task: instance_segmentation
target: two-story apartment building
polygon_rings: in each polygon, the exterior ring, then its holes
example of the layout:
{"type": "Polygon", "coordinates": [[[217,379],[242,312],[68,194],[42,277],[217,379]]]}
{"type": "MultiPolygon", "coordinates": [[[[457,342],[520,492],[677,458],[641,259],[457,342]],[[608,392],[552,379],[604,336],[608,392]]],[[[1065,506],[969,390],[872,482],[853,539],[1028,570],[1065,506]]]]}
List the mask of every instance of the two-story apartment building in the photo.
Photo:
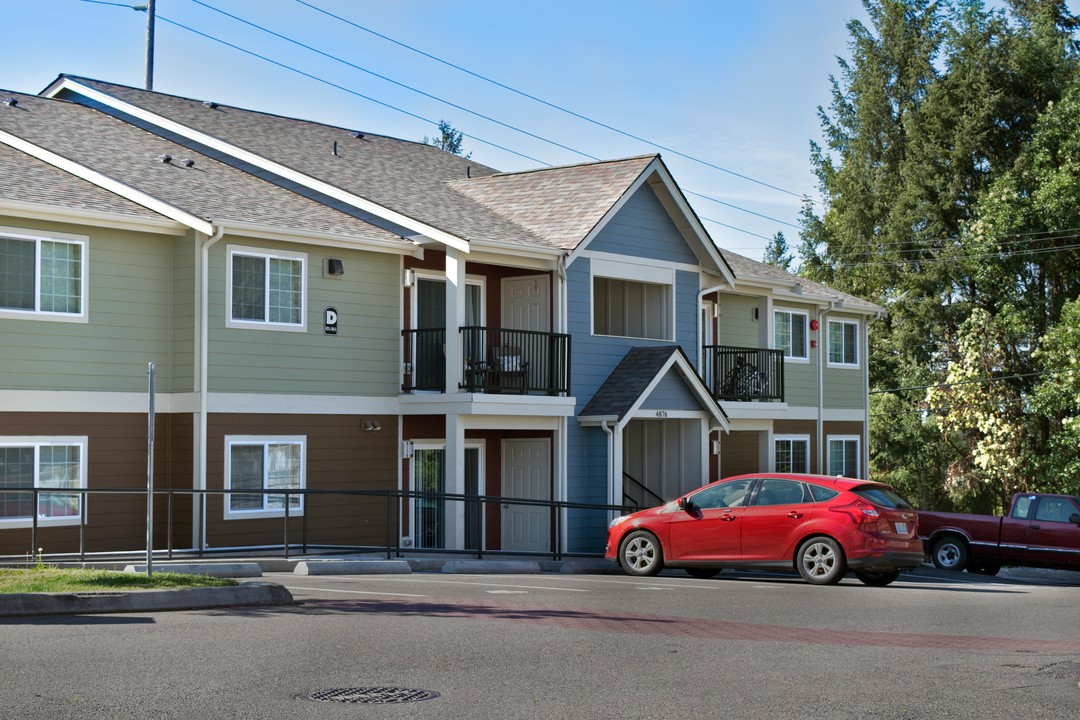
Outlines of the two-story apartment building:
{"type": "MultiPolygon", "coordinates": [[[[283,521],[309,544],[333,547],[397,542],[414,548],[600,552],[610,512],[577,505],[649,505],[736,470],[823,470],[866,475],[866,326],[882,309],[716,248],[658,155],[506,174],[419,143],[63,75],[39,97],[0,93],[15,102],[0,107],[0,160],[19,181],[0,191],[0,334],[3,338],[0,418],[1,484],[11,487],[137,487],[145,482],[145,364],[154,361],[158,369],[158,473],[170,487],[201,492],[175,495],[174,523],[158,543],[198,549],[280,544],[283,521]],[[67,304],[58,311],[50,289],[58,252],[66,264],[67,304]],[[307,489],[305,496],[237,491],[307,489]],[[552,513],[550,499],[569,504],[552,513]]],[[[144,497],[43,494],[31,509],[24,494],[0,493],[0,553],[21,552],[34,514],[44,541],[67,547],[80,532],[90,551],[128,549],[145,528],[137,510],[144,497]]]]}

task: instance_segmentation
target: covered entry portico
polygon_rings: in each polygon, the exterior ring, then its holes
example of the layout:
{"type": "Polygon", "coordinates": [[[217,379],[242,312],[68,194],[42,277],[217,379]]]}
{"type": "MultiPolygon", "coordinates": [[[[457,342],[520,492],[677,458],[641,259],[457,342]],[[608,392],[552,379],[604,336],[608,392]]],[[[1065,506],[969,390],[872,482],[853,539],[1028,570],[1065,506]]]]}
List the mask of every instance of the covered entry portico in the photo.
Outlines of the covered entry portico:
{"type": "Polygon", "coordinates": [[[582,426],[599,426],[607,436],[607,459],[608,504],[645,507],[661,504],[709,481],[710,451],[709,435],[714,430],[728,431],[728,419],[697,375],[680,346],[640,347],[631,349],[577,417],[582,426]]]}

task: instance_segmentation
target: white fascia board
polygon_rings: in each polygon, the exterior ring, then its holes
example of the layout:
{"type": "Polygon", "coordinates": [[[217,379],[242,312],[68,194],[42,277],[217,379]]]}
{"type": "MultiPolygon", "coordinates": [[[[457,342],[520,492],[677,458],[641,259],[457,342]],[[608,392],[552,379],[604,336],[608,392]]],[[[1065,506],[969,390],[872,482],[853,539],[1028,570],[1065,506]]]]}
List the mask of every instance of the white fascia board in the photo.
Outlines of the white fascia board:
{"type": "Polygon", "coordinates": [[[48,89],[49,97],[53,96],[66,89],[150,123],[289,180],[416,232],[465,253],[469,253],[469,243],[461,238],[380,205],[328,183],[246,150],[227,142],[79,83],[69,78],[64,78],[48,89]]]}
{"type": "MultiPolygon", "coordinates": [[[[147,392],[96,391],[4,390],[0,390],[0,406],[7,412],[94,413],[132,413],[145,415],[147,411],[147,392]]],[[[179,413],[196,412],[198,407],[197,395],[193,393],[155,393],[155,408],[158,413],[179,413]]]]}
{"type": "Polygon", "coordinates": [[[293,243],[350,249],[359,249],[402,254],[412,254],[416,249],[416,244],[406,240],[390,240],[298,229],[285,228],[269,225],[224,219],[217,219],[216,223],[225,229],[230,235],[249,237],[267,240],[275,240],[293,243]]]}
{"type": "Polygon", "coordinates": [[[179,209],[144,192],[61,156],[51,151],[0,130],[0,142],[111,192],[206,235],[214,235],[214,227],[210,222],[179,209]]]}
{"type": "Polygon", "coordinates": [[[529,256],[548,259],[565,255],[566,251],[562,249],[531,244],[508,241],[502,241],[484,238],[475,238],[471,240],[472,248],[477,249],[481,248],[513,255],[514,257],[529,256]]]}
{"type": "Polygon", "coordinates": [[[577,400],[573,397],[552,397],[475,394],[461,393],[422,393],[399,396],[401,415],[462,415],[557,417],[571,417],[577,400]]]}
{"type": "Polygon", "coordinates": [[[38,203],[0,199],[0,214],[27,219],[81,225],[90,225],[94,227],[182,236],[188,232],[188,228],[182,224],[167,218],[140,218],[118,213],[38,203]]]}
{"type": "Polygon", "coordinates": [[[249,393],[209,393],[207,398],[208,412],[223,413],[267,414],[354,415],[362,414],[377,415],[398,415],[399,404],[397,396],[339,396],[274,393],[259,394],[249,393]]]}

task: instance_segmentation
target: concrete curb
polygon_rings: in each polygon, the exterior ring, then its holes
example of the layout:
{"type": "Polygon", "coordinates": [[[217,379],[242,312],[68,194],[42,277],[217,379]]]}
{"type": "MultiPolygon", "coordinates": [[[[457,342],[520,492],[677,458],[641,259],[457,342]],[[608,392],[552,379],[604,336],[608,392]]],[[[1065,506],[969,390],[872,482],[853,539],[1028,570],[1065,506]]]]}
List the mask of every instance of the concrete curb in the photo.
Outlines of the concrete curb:
{"type": "Polygon", "coordinates": [[[355,575],[378,574],[409,574],[413,571],[408,562],[400,560],[325,560],[323,561],[302,561],[297,564],[293,572],[298,575],[320,576],[325,575],[355,575]]]}
{"type": "Polygon", "coordinates": [[[230,607],[260,607],[292,604],[293,598],[287,589],[278,584],[265,582],[250,582],[231,587],[191,588],[164,590],[76,593],[46,593],[0,594],[0,617],[10,617],[172,611],[230,607]]]}
{"type": "Polygon", "coordinates": [[[449,560],[443,566],[441,572],[446,573],[469,574],[539,574],[541,570],[539,562],[531,561],[472,560],[449,560]]]}
{"type": "MultiPolygon", "coordinates": [[[[253,578],[262,577],[262,567],[256,562],[234,562],[232,563],[219,563],[177,564],[163,563],[154,565],[155,571],[192,575],[199,575],[218,578],[253,578]]],[[[123,572],[146,574],[146,564],[138,565],[128,565],[124,568],[123,572]]]]}

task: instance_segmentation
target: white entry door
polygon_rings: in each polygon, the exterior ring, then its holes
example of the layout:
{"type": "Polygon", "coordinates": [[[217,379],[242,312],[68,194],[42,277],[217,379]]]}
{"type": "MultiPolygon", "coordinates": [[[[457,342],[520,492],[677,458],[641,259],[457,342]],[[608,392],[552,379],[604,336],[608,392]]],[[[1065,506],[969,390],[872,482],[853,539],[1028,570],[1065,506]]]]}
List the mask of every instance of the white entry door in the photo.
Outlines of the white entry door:
{"type": "MultiPolygon", "coordinates": [[[[506,439],[502,445],[502,497],[542,500],[549,500],[551,496],[550,483],[551,448],[549,439],[506,439]]],[[[550,530],[551,514],[548,506],[539,506],[504,503],[502,513],[502,550],[545,553],[550,552],[550,530]]]]}
{"type": "Polygon", "coordinates": [[[502,308],[501,327],[511,329],[550,332],[550,321],[551,309],[549,277],[545,275],[525,276],[527,277],[505,278],[502,282],[502,308]]]}

